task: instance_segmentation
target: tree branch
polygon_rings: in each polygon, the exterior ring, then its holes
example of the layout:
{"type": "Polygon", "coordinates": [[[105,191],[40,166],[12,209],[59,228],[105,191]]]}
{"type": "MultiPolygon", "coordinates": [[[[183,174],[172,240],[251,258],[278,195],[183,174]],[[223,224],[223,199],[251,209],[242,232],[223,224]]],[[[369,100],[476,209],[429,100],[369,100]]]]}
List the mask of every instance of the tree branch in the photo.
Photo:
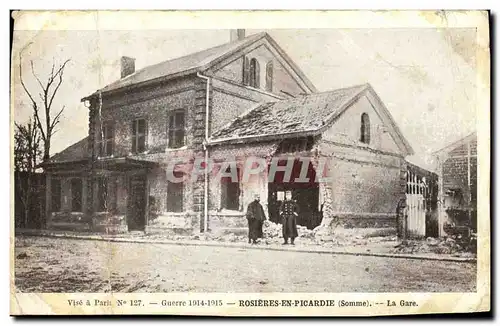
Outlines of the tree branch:
{"type": "Polygon", "coordinates": [[[59,76],[59,81],[50,99],[49,103],[49,107],[53,106],[52,105],[53,100],[59,88],[63,81],[63,77],[64,69],[66,65],[70,60],[71,59],[67,59],[63,64],[58,70],[54,76],[54,79],[58,74],[59,76]]]}
{"type": "Polygon", "coordinates": [[[46,139],[46,135],[43,131],[39,115],[37,103],[34,99],[30,92],[28,90],[24,82],[22,75],[22,53],[28,46],[32,44],[33,43],[30,43],[20,51],[19,56],[19,71],[20,81],[23,88],[26,93],[30,99],[31,100],[35,118],[38,125],[40,129],[40,131],[44,140],[46,139]]]}
{"type": "Polygon", "coordinates": [[[52,121],[51,128],[51,132],[55,126],[59,123],[59,118],[60,116],[63,112],[65,108],[65,106],[62,107],[62,108],[57,114],[52,121]]]}
{"type": "Polygon", "coordinates": [[[38,76],[36,74],[34,70],[33,60],[30,60],[31,70],[34,77],[35,77],[39,84],[42,89],[43,91],[44,89],[44,87],[38,76]]]}

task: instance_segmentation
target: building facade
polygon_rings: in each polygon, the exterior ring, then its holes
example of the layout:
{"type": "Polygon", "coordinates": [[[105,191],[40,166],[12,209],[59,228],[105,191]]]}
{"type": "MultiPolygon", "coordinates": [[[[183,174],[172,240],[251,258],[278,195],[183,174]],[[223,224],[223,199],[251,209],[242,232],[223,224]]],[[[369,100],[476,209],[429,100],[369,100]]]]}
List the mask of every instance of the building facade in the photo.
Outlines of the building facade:
{"type": "Polygon", "coordinates": [[[298,223],[312,229],[320,225],[330,228],[353,229],[396,228],[396,207],[405,196],[407,164],[405,160],[413,151],[374,89],[368,84],[319,93],[300,69],[266,32],[245,37],[243,31],[231,32],[231,42],[213,48],[137,70],[133,58],[122,57],[122,78],[81,100],[89,107],[89,134],[86,138],[55,155],[44,166],[47,176],[46,214],[49,228],[64,228],[110,232],[125,232],[135,230],[150,232],[168,232],[175,229],[190,232],[240,229],[246,225],[245,212],[254,195],[258,193],[271,220],[278,221],[277,211],[284,192],[291,191],[300,209],[298,223]],[[290,173],[283,171],[288,164],[290,173]]]}

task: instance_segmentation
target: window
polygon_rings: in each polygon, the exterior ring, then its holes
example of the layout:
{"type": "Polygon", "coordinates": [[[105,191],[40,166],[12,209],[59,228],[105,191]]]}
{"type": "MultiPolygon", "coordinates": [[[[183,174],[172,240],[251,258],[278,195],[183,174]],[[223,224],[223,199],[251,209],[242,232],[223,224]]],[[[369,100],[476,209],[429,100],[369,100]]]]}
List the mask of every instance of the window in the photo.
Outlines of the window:
{"type": "Polygon", "coordinates": [[[248,58],[244,57],[243,62],[243,84],[246,85],[256,88],[259,88],[260,84],[260,69],[258,61],[254,58],[253,57],[250,61],[248,58]]]}
{"type": "Polygon", "coordinates": [[[107,123],[102,125],[102,132],[98,135],[99,151],[99,156],[102,157],[106,157],[111,156],[113,155],[114,139],[114,127],[111,123],[107,123]]]}
{"type": "Polygon", "coordinates": [[[56,178],[51,180],[51,210],[52,212],[56,212],[60,211],[61,207],[61,180],[56,178]]]}
{"type": "Polygon", "coordinates": [[[147,128],[147,124],[145,119],[139,119],[132,121],[132,153],[141,153],[145,151],[146,149],[146,140],[147,128]]]}
{"type": "Polygon", "coordinates": [[[273,80],[273,62],[271,61],[267,63],[266,68],[266,90],[270,92],[272,92],[273,88],[273,84],[272,86],[273,80]]]}
{"type": "Polygon", "coordinates": [[[71,180],[71,205],[72,209],[70,209],[74,212],[81,212],[82,210],[82,198],[83,192],[82,179],[78,178],[75,178],[71,180]]]}
{"type": "Polygon", "coordinates": [[[249,86],[256,88],[259,88],[259,81],[260,77],[259,70],[260,70],[258,61],[254,58],[253,57],[250,61],[249,72],[249,86]]]}
{"type": "MultiPolygon", "coordinates": [[[[240,170],[237,168],[238,181],[233,182],[232,177],[227,177],[221,178],[221,208],[231,210],[240,210],[240,191],[241,193],[239,181],[240,170]]],[[[225,172],[228,173],[230,172],[230,167],[228,167],[225,172]]]]}
{"type": "MultiPolygon", "coordinates": [[[[175,182],[167,181],[167,212],[183,212],[183,182],[175,182]]],[[[174,172],[174,176],[177,178],[181,178],[183,173],[174,172]]]]}
{"type": "Polygon", "coordinates": [[[368,144],[370,143],[370,122],[368,114],[364,113],[363,113],[361,117],[361,130],[360,135],[361,133],[360,140],[362,142],[368,144]]]}
{"type": "Polygon", "coordinates": [[[167,129],[168,137],[168,148],[178,148],[184,146],[185,142],[185,115],[184,111],[174,111],[169,114],[168,119],[168,125],[167,129]]]}

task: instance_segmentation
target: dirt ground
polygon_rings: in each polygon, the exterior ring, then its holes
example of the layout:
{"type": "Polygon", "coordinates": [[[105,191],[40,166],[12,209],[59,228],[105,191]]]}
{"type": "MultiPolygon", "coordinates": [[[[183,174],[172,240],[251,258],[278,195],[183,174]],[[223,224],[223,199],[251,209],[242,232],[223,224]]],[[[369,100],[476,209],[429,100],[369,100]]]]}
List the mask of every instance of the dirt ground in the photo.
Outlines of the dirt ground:
{"type": "Polygon", "coordinates": [[[15,241],[15,285],[18,292],[255,292],[465,292],[476,291],[476,264],[407,259],[276,251],[199,246],[183,246],[162,244],[130,243],[18,236],[15,241]]]}

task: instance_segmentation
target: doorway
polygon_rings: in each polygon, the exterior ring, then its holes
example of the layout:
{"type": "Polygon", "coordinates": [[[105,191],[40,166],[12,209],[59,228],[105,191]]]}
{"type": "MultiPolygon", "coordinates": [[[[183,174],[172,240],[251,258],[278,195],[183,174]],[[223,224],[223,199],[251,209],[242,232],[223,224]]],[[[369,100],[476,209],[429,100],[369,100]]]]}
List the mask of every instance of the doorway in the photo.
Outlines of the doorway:
{"type": "Polygon", "coordinates": [[[146,175],[142,175],[138,176],[131,176],[129,183],[129,190],[127,216],[127,222],[129,231],[139,230],[142,231],[145,229],[146,221],[146,208],[147,204],[146,195],[147,179],[146,175]]]}
{"type": "MultiPolygon", "coordinates": [[[[275,223],[281,223],[281,219],[279,215],[279,210],[286,191],[290,191],[297,204],[298,210],[297,224],[312,229],[321,224],[322,218],[322,209],[319,204],[319,184],[315,181],[316,173],[310,162],[308,167],[307,174],[308,182],[295,182],[295,179],[299,177],[303,161],[295,160],[290,180],[286,183],[283,179],[284,172],[277,172],[274,179],[268,183],[268,209],[269,219],[275,223]]],[[[287,161],[281,162],[277,165],[285,165],[287,161]]]]}

